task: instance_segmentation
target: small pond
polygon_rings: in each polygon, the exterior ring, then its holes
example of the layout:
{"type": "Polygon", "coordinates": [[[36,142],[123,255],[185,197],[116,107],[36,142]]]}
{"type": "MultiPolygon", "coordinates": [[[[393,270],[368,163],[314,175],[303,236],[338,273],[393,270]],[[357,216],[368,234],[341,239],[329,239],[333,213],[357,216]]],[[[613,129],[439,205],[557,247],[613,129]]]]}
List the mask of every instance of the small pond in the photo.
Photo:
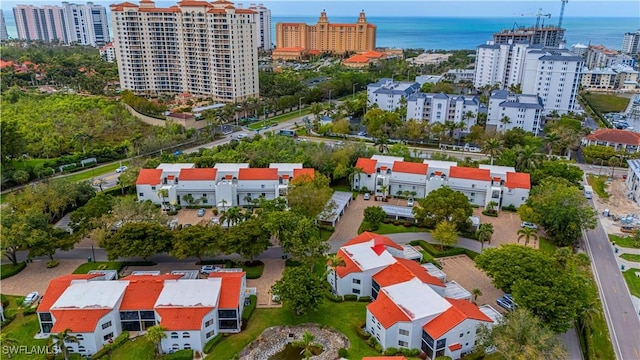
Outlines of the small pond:
{"type": "MultiPolygon", "coordinates": [[[[279,352],[270,357],[269,360],[301,360],[305,358],[303,352],[303,348],[292,345],[294,344],[289,343],[279,352]]],[[[323,350],[322,347],[312,347],[312,352],[314,356],[321,354],[323,350]]]]}

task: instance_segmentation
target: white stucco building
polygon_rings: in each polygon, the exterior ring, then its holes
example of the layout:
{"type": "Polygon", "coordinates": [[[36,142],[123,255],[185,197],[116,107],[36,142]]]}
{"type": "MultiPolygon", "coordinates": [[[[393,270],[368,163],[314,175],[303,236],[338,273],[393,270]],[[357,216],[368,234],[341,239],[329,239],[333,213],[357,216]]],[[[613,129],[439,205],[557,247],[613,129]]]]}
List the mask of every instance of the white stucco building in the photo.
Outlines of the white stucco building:
{"type": "Polygon", "coordinates": [[[52,279],[37,310],[41,332],[45,334],[58,333],[67,329],[78,339],[78,343],[64,343],[70,350],[85,356],[92,355],[125,331],[144,331],[155,324],[166,328],[166,337],[161,342],[162,351],[166,353],[183,349],[202,351],[206,342],[221,332],[235,333],[241,330],[241,317],[246,289],[246,277],[244,271],[212,273],[208,279],[183,279],[181,275],[168,274],[162,275],[131,275],[118,280],[106,280],[101,274],[69,275],[52,279]]]}
{"type": "Polygon", "coordinates": [[[499,208],[506,206],[520,207],[527,200],[531,186],[529,173],[517,173],[513,167],[482,165],[478,168],[458,167],[456,162],[432,160],[425,160],[421,163],[404,162],[402,158],[378,155],[374,155],[371,159],[359,158],[354,168],[362,170],[355,173],[352,185],[353,190],[364,190],[377,195],[408,196],[416,198],[423,198],[430,192],[443,186],[447,186],[466,195],[471,203],[483,207],[493,201],[497,203],[499,208]]]}
{"type": "Polygon", "coordinates": [[[544,107],[541,99],[538,95],[517,94],[511,93],[506,90],[496,90],[491,93],[487,115],[487,129],[493,129],[498,132],[503,132],[515,128],[520,128],[530,132],[536,135],[542,130],[542,115],[544,111],[544,107]]]}
{"type": "Polygon", "coordinates": [[[627,160],[628,166],[628,172],[627,177],[625,182],[627,187],[628,193],[628,197],[640,206],[640,160],[633,159],[635,160],[627,160]]]}
{"type": "Polygon", "coordinates": [[[272,49],[272,39],[271,32],[272,26],[271,15],[271,11],[261,3],[259,4],[251,4],[248,8],[256,13],[255,17],[257,40],[257,44],[258,48],[262,49],[267,51],[272,49]]]}
{"type": "Polygon", "coordinates": [[[416,82],[398,82],[388,78],[382,78],[376,83],[368,84],[367,89],[367,106],[369,108],[375,104],[381,109],[387,111],[392,111],[401,106],[401,99],[407,99],[410,95],[419,91],[421,86],[416,82]]]}
{"type": "Polygon", "coordinates": [[[304,168],[301,163],[272,163],[269,168],[249,168],[249,163],[218,163],[212,168],[197,168],[191,163],[179,163],[177,164],[161,164],[155,169],[141,169],[136,184],[136,190],[139,201],[149,200],[166,208],[172,205],[202,205],[213,206],[223,209],[227,207],[251,205],[253,200],[260,198],[271,200],[285,195],[290,181],[301,176],[314,177],[314,169],[304,168]]]}
{"type": "Polygon", "coordinates": [[[407,120],[412,119],[429,123],[431,124],[438,123],[444,124],[446,120],[458,123],[464,121],[468,130],[472,126],[476,124],[480,104],[480,100],[478,96],[460,95],[451,95],[442,93],[436,94],[418,92],[410,95],[407,100],[407,120]]]}

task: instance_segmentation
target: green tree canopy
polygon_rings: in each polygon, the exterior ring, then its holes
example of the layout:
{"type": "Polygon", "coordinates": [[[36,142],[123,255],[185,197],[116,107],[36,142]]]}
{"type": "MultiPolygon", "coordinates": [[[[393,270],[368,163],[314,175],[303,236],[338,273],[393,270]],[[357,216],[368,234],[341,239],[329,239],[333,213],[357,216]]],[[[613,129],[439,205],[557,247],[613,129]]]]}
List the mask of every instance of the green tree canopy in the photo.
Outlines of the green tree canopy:
{"type": "Polygon", "coordinates": [[[442,221],[449,221],[455,224],[457,231],[465,231],[469,225],[469,217],[474,213],[467,197],[461,192],[452,190],[450,187],[445,186],[430,192],[425,198],[417,200],[419,206],[413,207],[413,212],[417,220],[427,226],[432,228],[442,221]]]}
{"type": "Polygon", "coordinates": [[[458,233],[456,229],[456,225],[454,223],[447,221],[440,221],[436,226],[432,234],[433,239],[440,242],[441,249],[444,249],[444,246],[452,246],[456,244],[458,239],[458,233]]]}
{"type": "Polygon", "coordinates": [[[369,206],[364,209],[364,221],[373,226],[377,226],[386,218],[386,214],[383,209],[379,206],[369,206]]]}
{"type": "Polygon", "coordinates": [[[312,180],[306,175],[299,176],[291,181],[288,190],[288,203],[292,211],[306,217],[314,219],[322,212],[331,196],[332,190],[329,186],[329,179],[324,175],[316,173],[312,180]]]}
{"type": "Polygon", "coordinates": [[[139,222],[129,222],[120,227],[114,234],[105,238],[100,244],[108,253],[108,258],[112,260],[120,257],[124,258],[131,257],[140,257],[145,260],[150,256],[170,250],[174,235],[167,227],[159,224],[139,222]]]}
{"type": "Polygon", "coordinates": [[[222,248],[226,254],[237,253],[247,260],[252,261],[263,252],[271,245],[270,238],[270,232],[260,219],[252,218],[241,223],[229,229],[222,248]]]}
{"type": "Polygon", "coordinates": [[[278,296],[281,300],[295,311],[298,316],[310,310],[316,310],[323,300],[323,281],[307,267],[298,266],[286,268],[282,278],[275,283],[272,287],[272,293],[278,296]]]}
{"type": "Polygon", "coordinates": [[[218,225],[214,226],[203,226],[199,224],[193,226],[181,229],[175,233],[171,255],[179,259],[183,259],[189,257],[197,257],[201,262],[204,255],[215,255],[220,251],[222,239],[226,234],[222,228],[218,225]]]}

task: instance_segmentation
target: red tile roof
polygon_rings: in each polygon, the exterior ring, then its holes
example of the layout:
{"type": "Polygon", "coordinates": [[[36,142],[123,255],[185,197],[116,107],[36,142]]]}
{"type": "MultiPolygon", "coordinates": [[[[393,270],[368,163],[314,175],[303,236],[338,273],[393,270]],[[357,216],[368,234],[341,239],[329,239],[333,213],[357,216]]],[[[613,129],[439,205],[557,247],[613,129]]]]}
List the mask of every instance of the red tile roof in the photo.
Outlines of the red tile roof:
{"type": "Polygon", "coordinates": [[[161,169],[141,169],[135,185],[158,185],[161,183],[162,171],[161,169]]]}
{"type": "Polygon", "coordinates": [[[374,240],[374,245],[382,244],[389,247],[392,247],[399,250],[403,250],[402,246],[394,242],[389,238],[385,236],[365,231],[356,237],[346,242],[343,246],[347,246],[361,243],[371,241],[369,240],[374,240]]]}
{"type": "Polygon", "coordinates": [[[449,298],[445,298],[452,306],[444,312],[422,327],[435,341],[466,319],[471,319],[488,322],[493,322],[490,318],[480,311],[478,307],[466,300],[458,300],[449,298]]]}
{"type": "Polygon", "coordinates": [[[278,173],[278,169],[274,168],[240,168],[239,171],[238,180],[278,180],[279,178],[278,173]]]}
{"type": "Polygon", "coordinates": [[[310,179],[314,179],[315,173],[314,169],[312,168],[304,168],[300,169],[295,169],[293,170],[293,174],[294,178],[296,178],[303,175],[306,175],[310,177],[310,179]]]}
{"type": "Polygon", "coordinates": [[[240,14],[256,14],[258,13],[254,11],[249,9],[237,9],[236,8],[235,13],[240,14]]]}
{"type": "Polygon", "coordinates": [[[463,346],[459,343],[456,343],[451,345],[450,344],[449,349],[452,351],[456,351],[461,349],[462,347],[463,346]]]}
{"type": "Polygon", "coordinates": [[[364,173],[368,174],[372,174],[376,172],[376,170],[377,160],[365,158],[359,158],[356,163],[355,168],[361,168],[364,173]]]}
{"type": "Polygon", "coordinates": [[[42,298],[37,310],[39,312],[48,312],[53,305],[69,286],[72,280],[86,279],[90,279],[102,276],[102,274],[71,274],[52,279],[49,284],[42,298]]]}
{"type": "Polygon", "coordinates": [[[155,8],[139,8],[138,11],[141,12],[178,12],[182,11],[177,7],[163,8],[157,8],[153,7],[155,8]]]}
{"type": "Polygon", "coordinates": [[[343,61],[346,63],[368,63],[370,60],[371,59],[363,55],[355,55],[343,61]]]}
{"type": "Polygon", "coordinates": [[[309,50],[308,53],[310,55],[316,55],[321,54],[321,51],[313,49],[311,50],[309,50]]]}
{"type": "Polygon", "coordinates": [[[179,181],[194,181],[211,180],[215,180],[217,173],[217,169],[213,168],[186,168],[181,170],[179,176],[179,181]]]}
{"type": "Polygon", "coordinates": [[[380,58],[384,56],[384,54],[380,52],[374,50],[363,53],[362,55],[367,57],[370,58],[380,58]]]}
{"type": "Polygon", "coordinates": [[[150,310],[154,308],[155,303],[163,288],[165,279],[178,279],[182,277],[182,275],[165,274],[163,275],[133,275],[122,278],[121,280],[129,280],[129,284],[125,290],[120,309],[123,310],[150,310]]]}
{"type": "Polygon", "coordinates": [[[289,48],[277,48],[273,50],[277,52],[279,51],[284,52],[300,52],[305,50],[304,48],[300,47],[291,47],[289,48]]]}
{"type": "Polygon", "coordinates": [[[343,259],[345,263],[345,266],[338,266],[336,269],[338,276],[342,278],[351,273],[357,272],[361,272],[363,270],[342,250],[337,251],[337,255],[343,259]]]}
{"type": "Polygon", "coordinates": [[[387,329],[396,323],[403,321],[407,322],[410,321],[409,317],[389,298],[384,290],[381,290],[378,295],[375,301],[367,305],[367,308],[382,326],[387,329]]]}
{"type": "Polygon", "coordinates": [[[442,281],[435,277],[429,274],[427,270],[421,266],[416,261],[407,259],[400,258],[396,258],[396,261],[401,264],[421,281],[427,284],[443,287],[445,286],[442,281]]]}
{"type": "Polygon", "coordinates": [[[99,320],[111,311],[111,309],[85,309],[81,310],[52,310],[51,312],[55,320],[54,326],[51,330],[51,333],[60,333],[67,329],[70,329],[72,333],[91,333],[95,331],[99,320]]]}
{"type": "Polygon", "coordinates": [[[638,133],[626,130],[614,129],[598,129],[584,138],[587,140],[598,141],[602,141],[636,146],[640,145],[640,133],[638,133]]]}
{"type": "Polygon", "coordinates": [[[179,7],[180,6],[202,6],[209,7],[213,6],[208,2],[206,1],[189,0],[185,0],[178,2],[179,7]]]}
{"type": "Polygon", "coordinates": [[[415,277],[424,283],[427,284],[443,287],[445,286],[440,280],[428,274],[427,270],[422,267],[415,261],[406,259],[396,258],[397,262],[387,267],[375,274],[372,278],[382,287],[388,286],[405,282],[410,280],[415,277]]]}
{"type": "Polygon", "coordinates": [[[531,188],[530,174],[526,173],[507,172],[506,174],[507,178],[505,184],[506,187],[509,188],[532,189],[531,188]]]}
{"type": "Polygon", "coordinates": [[[218,308],[223,309],[235,309],[239,307],[242,288],[243,279],[246,273],[244,272],[218,272],[214,273],[210,273],[209,278],[221,278],[222,282],[220,292],[220,296],[218,302],[218,308]]]}
{"type": "Polygon", "coordinates": [[[428,170],[428,164],[400,161],[395,161],[392,167],[392,172],[397,172],[413,174],[426,175],[428,170]]]}
{"type": "Polygon", "coordinates": [[[490,169],[482,169],[476,168],[462,167],[452,166],[450,169],[450,178],[468,179],[472,180],[491,181],[490,169]]]}
{"type": "Polygon", "coordinates": [[[203,317],[213,310],[213,307],[181,307],[177,308],[167,307],[162,308],[155,308],[155,310],[161,318],[160,325],[170,331],[185,330],[201,330],[203,317]]]}

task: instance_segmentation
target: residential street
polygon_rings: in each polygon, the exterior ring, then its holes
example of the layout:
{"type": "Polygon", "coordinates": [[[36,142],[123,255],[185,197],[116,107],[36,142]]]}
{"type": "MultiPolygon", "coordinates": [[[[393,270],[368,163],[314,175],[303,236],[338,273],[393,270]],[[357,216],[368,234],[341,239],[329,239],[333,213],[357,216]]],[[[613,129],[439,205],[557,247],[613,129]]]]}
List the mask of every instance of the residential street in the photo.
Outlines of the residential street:
{"type": "Polygon", "coordinates": [[[610,331],[613,347],[618,359],[626,360],[635,359],[640,359],[640,321],[633,306],[626,283],[620,272],[614,253],[613,248],[599,220],[596,229],[583,232],[587,252],[592,260],[592,267],[603,305],[605,315],[610,331]]]}

